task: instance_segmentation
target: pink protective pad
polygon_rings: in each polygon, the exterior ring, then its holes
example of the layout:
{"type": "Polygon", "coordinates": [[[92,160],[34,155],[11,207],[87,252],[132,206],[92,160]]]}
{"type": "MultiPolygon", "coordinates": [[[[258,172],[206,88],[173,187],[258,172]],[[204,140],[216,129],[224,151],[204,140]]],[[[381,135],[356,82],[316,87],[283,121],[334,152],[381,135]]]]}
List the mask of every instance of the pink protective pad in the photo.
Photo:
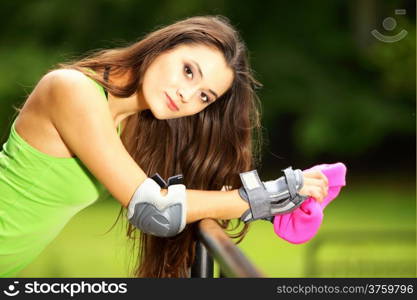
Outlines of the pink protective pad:
{"type": "Polygon", "coordinates": [[[328,190],[328,194],[322,203],[318,203],[314,198],[310,197],[303,202],[300,207],[290,213],[282,215],[276,215],[274,218],[274,230],[277,235],[291,243],[298,244],[306,242],[312,238],[317,233],[323,218],[323,210],[333,199],[337,197],[341,189],[341,187],[346,185],[345,181],[346,167],[342,162],[331,164],[323,164],[314,166],[311,168],[303,171],[319,169],[327,177],[329,185],[328,190]]]}

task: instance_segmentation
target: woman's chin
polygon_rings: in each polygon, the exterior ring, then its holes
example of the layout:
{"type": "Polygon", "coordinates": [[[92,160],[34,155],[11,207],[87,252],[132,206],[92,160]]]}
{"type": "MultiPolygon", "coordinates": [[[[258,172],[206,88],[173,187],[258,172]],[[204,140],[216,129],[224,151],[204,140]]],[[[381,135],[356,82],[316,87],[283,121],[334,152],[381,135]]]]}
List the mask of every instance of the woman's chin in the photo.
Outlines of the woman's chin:
{"type": "Polygon", "coordinates": [[[170,115],[164,112],[160,112],[162,111],[150,109],[151,112],[156,119],[160,120],[164,120],[172,118],[170,115]]]}

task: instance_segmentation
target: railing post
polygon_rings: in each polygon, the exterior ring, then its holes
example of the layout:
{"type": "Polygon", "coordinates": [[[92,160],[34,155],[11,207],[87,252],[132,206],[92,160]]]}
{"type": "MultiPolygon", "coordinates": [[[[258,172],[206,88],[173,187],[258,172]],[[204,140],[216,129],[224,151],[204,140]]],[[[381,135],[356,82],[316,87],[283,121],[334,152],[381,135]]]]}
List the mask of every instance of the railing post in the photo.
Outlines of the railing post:
{"type": "Polygon", "coordinates": [[[191,277],[194,278],[214,278],[213,269],[214,264],[213,259],[209,253],[208,252],[206,248],[200,240],[197,240],[196,244],[195,255],[195,260],[193,266],[192,264],[191,273],[191,277]]]}
{"type": "Polygon", "coordinates": [[[264,277],[262,273],[253,265],[233,242],[215,220],[211,219],[202,219],[198,225],[196,247],[196,255],[195,262],[192,267],[191,273],[191,277],[197,277],[204,278],[213,277],[213,260],[214,258],[219,265],[220,271],[220,277],[253,277],[257,278],[264,277]]]}

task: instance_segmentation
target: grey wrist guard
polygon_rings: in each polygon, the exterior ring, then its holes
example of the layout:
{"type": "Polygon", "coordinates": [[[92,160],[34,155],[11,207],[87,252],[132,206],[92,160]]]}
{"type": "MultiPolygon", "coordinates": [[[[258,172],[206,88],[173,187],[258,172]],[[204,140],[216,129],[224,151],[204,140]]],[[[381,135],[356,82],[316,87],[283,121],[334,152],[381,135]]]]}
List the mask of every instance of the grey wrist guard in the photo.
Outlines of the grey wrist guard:
{"type": "Polygon", "coordinates": [[[182,182],[182,175],[171,176],[168,180],[168,185],[157,173],[150,178],[147,178],[137,189],[132,197],[128,207],[128,218],[129,222],[144,233],[151,234],[160,237],[170,237],[176,235],[182,231],[186,224],[186,189],[182,182]],[[168,194],[164,196],[161,195],[161,188],[168,188],[168,194]]]}
{"type": "Polygon", "coordinates": [[[292,170],[292,166],[282,170],[285,175],[275,180],[266,182],[262,182],[259,178],[257,171],[253,170],[248,172],[241,173],[240,176],[243,186],[238,190],[241,197],[249,203],[250,209],[249,209],[243,213],[240,219],[246,223],[254,220],[261,219],[272,221],[274,216],[280,214],[285,214],[291,212],[300,206],[308,197],[298,194],[298,191],[303,187],[303,175],[301,169],[292,170]]]}

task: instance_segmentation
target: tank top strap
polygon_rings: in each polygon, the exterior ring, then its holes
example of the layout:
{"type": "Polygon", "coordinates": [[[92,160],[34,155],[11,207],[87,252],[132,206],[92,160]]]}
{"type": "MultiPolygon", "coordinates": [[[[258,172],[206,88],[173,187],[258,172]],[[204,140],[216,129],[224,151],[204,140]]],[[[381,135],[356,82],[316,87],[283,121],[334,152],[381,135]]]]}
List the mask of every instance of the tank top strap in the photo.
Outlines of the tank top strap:
{"type": "MultiPolygon", "coordinates": [[[[97,82],[91,78],[87,76],[89,79],[93,81],[93,82],[100,90],[105,97],[108,102],[108,93],[106,89],[101,85],[97,82]]],[[[103,77],[106,82],[108,79],[108,73],[110,68],[107,66],[106,65],[105,70],[103,77]]],[[[118,125],[117,131],[120,136],[122,128],[120,122],[118,125]]],[[[90,68],[83,68],[86,70],[94,74],[98,74],[95,71],[90,68]]]]}

